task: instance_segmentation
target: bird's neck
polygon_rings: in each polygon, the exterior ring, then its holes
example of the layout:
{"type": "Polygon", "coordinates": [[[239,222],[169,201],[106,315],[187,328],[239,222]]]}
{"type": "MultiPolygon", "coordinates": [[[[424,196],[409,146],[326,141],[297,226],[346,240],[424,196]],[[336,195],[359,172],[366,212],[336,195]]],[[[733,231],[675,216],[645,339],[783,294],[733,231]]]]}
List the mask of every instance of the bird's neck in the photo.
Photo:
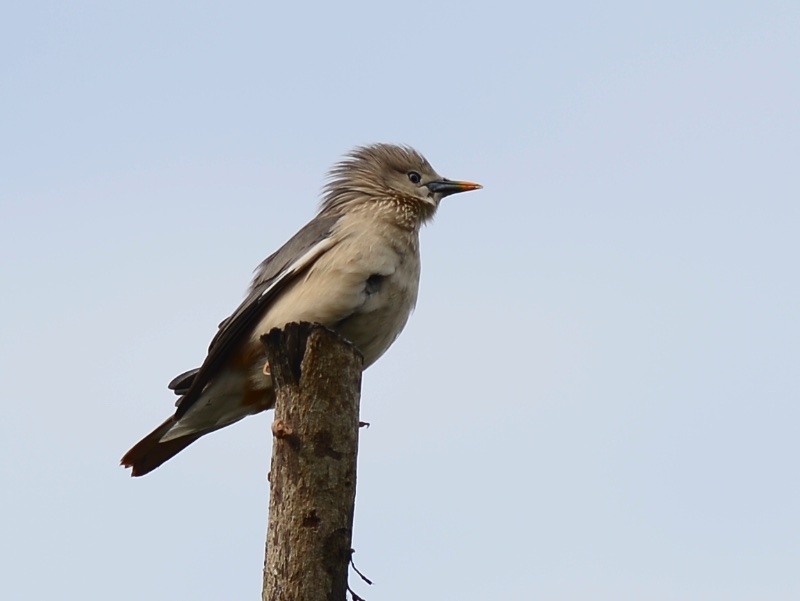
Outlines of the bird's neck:
{"type": "Polygon", "coordinates": [[[423,203],[418,200],[405,197],[401,195],[389,195],[374,201],[370,209],[375,212],[375,218],[404,230],[418,232],[423,224],[434,216],[435,207],[423,203]]]}

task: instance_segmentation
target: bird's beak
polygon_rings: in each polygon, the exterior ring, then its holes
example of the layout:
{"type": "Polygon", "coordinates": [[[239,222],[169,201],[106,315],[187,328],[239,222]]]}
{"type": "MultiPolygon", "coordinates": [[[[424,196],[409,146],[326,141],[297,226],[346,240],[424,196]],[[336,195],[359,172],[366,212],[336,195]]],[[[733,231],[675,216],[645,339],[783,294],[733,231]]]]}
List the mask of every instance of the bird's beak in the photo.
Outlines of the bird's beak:
{"type": "Polygon", "coordinates": [[[480,184],[463,181],[456,181],[445,179],[440,180],[427,183],[427,187],[431,192],[440,194],[442,197],[457,193],[474,190],[483,188],[480,184]]]}

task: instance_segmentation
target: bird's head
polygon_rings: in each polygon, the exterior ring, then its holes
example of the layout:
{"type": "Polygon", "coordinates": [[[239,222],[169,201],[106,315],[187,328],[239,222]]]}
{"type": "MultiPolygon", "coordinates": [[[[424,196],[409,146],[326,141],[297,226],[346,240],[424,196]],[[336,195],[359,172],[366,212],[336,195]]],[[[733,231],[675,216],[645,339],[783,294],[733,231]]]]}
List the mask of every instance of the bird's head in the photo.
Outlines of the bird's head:
{"type": "Polygon", "coordinates": [[[345,212],[352,208],[378,202],[382,207],[397,209],[399,215],[411,225],[417,225],[432,217],[442,199],[451,194],[482,188],[479,184],[469,182],[448,180],[439,175],[422,155],[410,147],[385,144],[376,144],[356,148],[331,170],[322,203],[322,212],[345,212]]]}

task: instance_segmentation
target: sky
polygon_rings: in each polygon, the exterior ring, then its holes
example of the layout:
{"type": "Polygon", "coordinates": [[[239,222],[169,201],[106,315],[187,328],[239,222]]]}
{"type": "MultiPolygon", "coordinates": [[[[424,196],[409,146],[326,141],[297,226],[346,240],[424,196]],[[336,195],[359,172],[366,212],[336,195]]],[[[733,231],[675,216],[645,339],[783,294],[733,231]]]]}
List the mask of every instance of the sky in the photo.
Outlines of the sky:
{"type": "Polygon", "coordinates": [[[354,538],[356,564],[375,584],[351,581],[367,600],[462,599],[781,601],[800,598],[800,382],[800,282],[797,277],[800,252],[800,3],[794,2],[418,2],[393,3],[105,2],[8,2],[0,11],[0,268],[2,279],[0,494],[0,599],[257,599],[260,593],[267,514],[271,415],[265,413],[208,436],[148,476],[134,480],[117,463],[127,449],[171,413],[174,397],[165,387],[173,376],[200,363],[217,326],[241,301],[254,268],[314,215],[327,169],[355,145],[378,142],[410,143],[446,177],[481,182],[483,190],[447,198],[422,236],[423,269],[418,307],[395,346],[364,375],[359,466],[354,538]]]}

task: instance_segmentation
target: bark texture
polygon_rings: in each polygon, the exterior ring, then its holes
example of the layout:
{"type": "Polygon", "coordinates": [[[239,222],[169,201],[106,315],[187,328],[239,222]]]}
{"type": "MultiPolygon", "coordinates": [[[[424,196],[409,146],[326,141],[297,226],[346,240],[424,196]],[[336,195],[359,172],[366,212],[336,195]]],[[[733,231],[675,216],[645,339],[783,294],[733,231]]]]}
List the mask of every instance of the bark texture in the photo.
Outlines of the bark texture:
{"type": "Polygon", "coordinates": [[[350,558],[355,495],[362,357],[354,347],[336,334],[319,324],[290,324],[283,330],[273,330],[261,339],[267,351],[276,397],[272,461],[270,473],[270,503],[262,597],[263,601],[345,601],[350,558]]]}

